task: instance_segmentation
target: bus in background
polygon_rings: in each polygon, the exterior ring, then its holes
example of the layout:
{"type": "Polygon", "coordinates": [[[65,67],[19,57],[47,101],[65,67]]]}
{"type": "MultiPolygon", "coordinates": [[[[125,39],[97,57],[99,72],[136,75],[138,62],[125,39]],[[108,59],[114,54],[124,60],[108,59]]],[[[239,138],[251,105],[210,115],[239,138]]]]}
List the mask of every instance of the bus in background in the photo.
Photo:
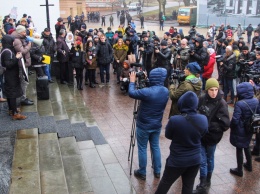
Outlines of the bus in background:
{"type": "Polygon", "coordinates": [[[191,7],[180,7],[178,11],[178,14],[177,21],[179,24],[180,25],[184,24],[188,24],[192,26],[192,25],[196,25],[197,19],[197,7],[195,6],[191,7]]]}

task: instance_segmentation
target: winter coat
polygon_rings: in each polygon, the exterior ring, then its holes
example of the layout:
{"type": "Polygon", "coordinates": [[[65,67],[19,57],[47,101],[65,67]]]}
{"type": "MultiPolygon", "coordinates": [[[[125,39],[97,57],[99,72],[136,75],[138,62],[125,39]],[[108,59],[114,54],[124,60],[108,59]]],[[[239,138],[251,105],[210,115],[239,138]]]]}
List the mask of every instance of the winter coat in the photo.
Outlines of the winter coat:
{"type": "MultiPolygon", "coordinates": [[[[28,44],[27,40],[26,42],[26,37],[23,37],[15,31],[11,34],[14,38],[15,36],[14,44],[15,52],[18,53],[16,52],[21,52],[25,61],[25,66],[28,67],[31,65],[31,59],[30,54],[31,44],[28,44]]],[[[19,60],[19,63],[18,61],[20,68],[22,65],[21,60],[19,60]]]]}
{"type": "Polygon", "coordinates": [[[99,42],[97,45],[96,50],[95,48],[94,54],[96,55],[97,59],[99,65],[105,65],[110,64],[113,60],[113,51],[111,45],[107,42],[99,42]]]}
{"type": "Polygon", "coordinates": [[[165,130],[165,137],[172,140],[170,147],[170,154],[166,162],[166,166],[179,167],[187,167],[197,165],[201,163],[201,139],[207,131],[208,127],[208,122],[206,116],[197,113],[198,102],[198,98],[194,92],[188,91],[179,98],[178,102],[178,106],[179,110],[183,115],[178,115],[172,116],[169,120],[165,130]]]}
{"type": "Polygon", "coordinates": [[[142,129],[146,129],[148,130],[161,128],[162,124],[161,123],[163,116],[164,110],[166,106],[168,99],[168,89],[164,86],[164,82],[166,78],[167,74],[167,73],[166,69],[162,68],[156,68],[151,71],[149,75],[150,87],[148,87],[140,89],[135,90],[135,83],[131,82],[130,81],[129,88],[129,96],[132,98],[140,100],[140,104],[138,112],[136,126],[142,129]]]}
{"type": "Polygon", "coordinates": [[[118,62],[122,64],[125,60],[127,55],[128,47],[128,46],[124,44],[123,44],[120,48],[118,44],[115,44],[113,47],[114,52],[113,53],[114,59],[115,61],[119,60],[120,61],[118,62]]]}
{"type": "Polygon", "coordinates": [[[9,30],[14,29],[14,26],[10,23],[8,22],[4,24],[4,30],[7,35],[9,31],[9,30]]]}
{"type": "Polygon", "coordinates": [[[45,52],[44,46],[42,45],[43,46],[39,46],[36,44],[32,43],[32,46],[30,51],[31,59],[32,66],[37,65],[43,65],[42,60],[43,55],[45,52]]]}
{"type": "Polygon", "coordinates": [[[254,113],[256,107],[259,103],[257,99],[255,98],[254,97],[254,92],[253,87],[250,83],[246,82],[243,82],[237,86],[237,92],[238,100],[239,100],[235,105],[233,114],[230,127],[231,128],[230,133],[230,143],[234,146],[238,148],[248,148],[252,137],[252,134],[245,131],[244,122],[250,118],[251,118],[252,114],[249,108],[247,107],[249,106],[254,113]],[[242,101],[244,101],[249,105],[247,106],[246,104],[242,101]]]}
{"type": "Polygon", "coordinates": [[[254,30],[252,26],[248,26],[245,30],[247,31],[247,35],[250,36],[252,35],[252,33],[254,30]]]}
{"type": "Polygon", "coordinates": [[[86,56],[85,52],[84,52],[79,49],[79,50],[77,49],[73,46],[70,51],[69,56],[70,54],[70,60],[69,60],[71,65],[72,65],[73,68],[83,69],[85,64],[86,64],[86,56]]]}
{"type": "Polygon", "coordinates": [[[177,58],[177,55],[174,59],[174,64],[182,70],[184,70],[186,66],[189,62],[190,56],[189,52],[189,48],[188,46],[185,48],[181,48],[180,53],[180,59],[177,58]]]}
{"type": "Polygon", "coordinates": [[[228,108],[227,104],[223,98],[222,100],[222,96],[220,90],[215,98],[211,98],[207,93],[199,98],[199,101],[198,112],[206,116],[208,121],[208,131],[202,139],[202,144],[212,146],[210,145],[215,145],[221,141],[223,134],[224,131],[228,130],[230,123],[228,108]]]}
{"type": "Polygon", "coordinates": [[[179,114],[180,113],[177,106],[177,103],[179,99],[182,95],[188,91],[192,91],[199,95],[202,87],[202,81],[198,78],[194,77],[196,78],[187,79],[186,77],[185,81],[181,82],[176,90],[175,85],[170,85],[169,94],[172,101],[172,103],[170,111],[169,117],[175,115],[179,114]]]}
{"type": "Polygon", "coordinates": [[[18,60],[15,55],[15,51],[13,45],[13,43],[14,39],[12,37],[8,36],[4,36],[3,40],[2,38],[2,43],[3,49],[10,49],[11,53],[8,50],[4,51],[1,55],[1,62],[2,66],[6,68],[6,70],[4,74],[5,80],[4,88],[5,94],[7,98],[17,98],[21,97],[23,93],[22,92],[19,74],[19,71],[18,60]]]}
{"type": "Polygon", "coordinates": [[[110,31],[111,32],[106,32],[105,35],[107,39],[111,45],[113,44],[113,40],[114,32],[110,31]]]}
{"type": "Polygon", "coordinates": [[[93,50],[89,51],[91,50],[87,51],[86,55],[87,69],[96,69],[97,67],[97,61],[96,57],[93,56],[93,50]]]}
{"type": "Polygon", "coordinates": [[[212,73],[213,73],[215,61],[216,61],[215,57],[216,55],[214,52],[211,56],[210,54],[210,59],[208,64],[204,67],[204,71],[202,75],[203,78],[207,78],[207,79],[211,78],[212,73]]]}
{"type": "Polygon", "coordinates": [[[41,39],[43,39],[43,45],[45,49],[45,54],[50,55],[52,57],[53,57],[55,52],[56,52],[57,49],[56,42],[55,43],[53,36],[52,38],[52,34],[51,33],[48,37],[43,31],[42,34],[41,39]]]}
{"type": "Polygon", "coordinates": [[[223,56],[223,63],[222,68],[223,66],[224,77],[231,79],[235,78],[236,76],[235,67],[236,69],[236,57],[234,53],[233,53],[229,56],[227,58],[225,53],[223,56]]]}
{"type": "Polygon", "coordinates": [[[69,54],[70,50],[64,39],[64,37],[60,36],[59,36],[57,40],[57,60],[62,63],[70,61],[69,60],[69,54]],[[64,56],[63,51],[65,51],[65,55],[64,56]]]}
{"type": "Polygon", "coordinates": [[[120,75],[121,78],[129,78],[130,76],[129,77],[130,69],[130,68],[127,69],[123,68],[120,75]]]}
{"type": "Polygon", "coordinates": [[[157,59],[156,63],[156,67],[162,67],[168,69],[171,67],[170,61],[172,56],[172,53],[170,49],[168,48],[164,48],[166,49],[161,49],[159,53],[156,54],[157,59]]]}
{"type": "Polygon", "coordinates": [[[58,21],[55,25],[56,37],[56,41],[58,39],[60,30],[62,29],[66,30],[66,28],[64,24],[60,24],[58,21]]]}

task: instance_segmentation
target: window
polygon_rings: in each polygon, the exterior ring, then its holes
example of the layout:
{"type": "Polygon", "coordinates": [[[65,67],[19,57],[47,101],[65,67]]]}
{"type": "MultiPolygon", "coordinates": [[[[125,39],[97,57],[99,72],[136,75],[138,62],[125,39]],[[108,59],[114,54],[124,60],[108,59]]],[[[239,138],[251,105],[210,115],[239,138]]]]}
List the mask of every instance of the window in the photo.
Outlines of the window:
{"type": "Polygon", "coordinates": [[[230,0],[230,2],[229,6],[232,7],[233,5],[233,0],[230,0]]]}
{"type": "Polygon", "coordinates": [[[239,0],[239,6],[242,7],[243,5],[243,0],[239,0]]]}
{"type": "Polygon", "coordinates": [[[249,0],[248,2],[248,6],[251,7],[252,7],[252,0],[249,0]]]}

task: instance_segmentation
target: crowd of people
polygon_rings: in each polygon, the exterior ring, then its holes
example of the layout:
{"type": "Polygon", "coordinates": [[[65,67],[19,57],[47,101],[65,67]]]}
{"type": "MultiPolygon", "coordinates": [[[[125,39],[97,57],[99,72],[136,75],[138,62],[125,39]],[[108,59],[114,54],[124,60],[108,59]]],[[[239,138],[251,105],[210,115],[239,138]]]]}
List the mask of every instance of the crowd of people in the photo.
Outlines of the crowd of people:
{"type": "MultiPolygon", "coordinates": [[[[118,15],[120,24],[114,33],[110,26],[106,30],[102,28],[88,29],[83,16],[76,18],[69,16],[67,28],[62,18],[58,18],[55,26],[56,38],[53,38],[49,28],[45,28],[41,34],[31,32],[33,21],[26,15],[16,24],[7,16],[4,20],[4,30],[3,30],[1,63],[6,70],[1,77],[1,85],[8,102],[9,114],[15,120],[26,119],[17,106],[16,98],[21,98],[21,105],[32,105],[33,101],[26,96],[27,82],[21,58],[25,61],[25,71],[33,72],[32,65],[38,77],[48,76],[49,83],[53,83],[50,72],[50,68],[54,57],[59,61],[60,75],[60,84],[74,85],[74,78],[73,74],[75,70],[76,85],[78,90],[83,90],[84,84],[94,89],[98,83],[99,87],[110,86],[110,70],[112,65],[120,89],[133,98],[140,100],[140,108],[138,113],[136,129],[138,146],[139,168],[133,172],[136,177],[145,180],[147,160],[146,154],[148,141],[150,142],[153,159],[155,177],[160,179],[161,167],[161,157],[159,145],[162,117],[169,97],[172,103],[165,135],[171,141],[170,154],[167,160],[163,176],[156,192],[161,194],[167,192],[174,181],[181,176],[183,181],[183,193],[205,193],[210,186],[212,174],[214,169],[214,153],[217,145],[221,140],[224,132],[230,128],[230,143],[236,147],[237,168],[230,169],[230,173],[239,176],[243,176],[243,166],[247,171],[252,171],[252,159],[249,145],[253,134],[246,132],[243,122],[249,119],[252,115],[250,109],[255,110],[259,103],[254,94],[254,89],[259,91],[260,85],[259,81],[260,49],[260,25],[254,30],[251,24],[243,31],[240,24],[233,30],[230,25],[221,25],[218,29],[213,23],[205,36],[197,32],[196,26],[192,26],[188,34],[184,35],[182,30],[172,26],[164,34],[162,38],[158,37],[155,32],[150,30],[138,32],[134,21],[128,13],[122,12],[118,15]],[[149,77],[149,83],[142,88],[135,88],[139,78],[145,79],[149,77]],[[230,122],[227,104],[234,104],[234,113],[230,122]],[[192,191],[195,177],[200,170],[200,184],[192,191]],[[52,59],[49,65],[43,65],[44,55],[49,55],[52,59]],[[215,62],[217,65],[218,79],[212,78],[215,62]],[[139,67],[138,72],[133,71],[130,67],[133,63],[139,67]],[[42,45],[35,44],[35,39],[43,39],[42,45]],[[246,156],[246,163],[243,164],[243,149],[246,156]],[[243,35],[246,31],[248,39],[245,43],[243,35]],[[97,68],[99,70],[100,84],[97,80],[97,68]],[[144,71],[145,78],[139,76],[144,71]],[[237,32],[237,38],[233,34],[237,32]]],[[[252,154],[260,156],[259,133],[258,133],[252,154]]],[[[92,13],[87,14],[88,21],[93,21],[92,13]]],[[[160,22],[160,29],[163,30],[164,24],[160,22]]],[[[260,157],[255,159],[260,162],[260,157]]],[[[5,100],[1,95],[1,101],[5,100]]],[[[141,30],[143,25],[141,21],[141,30]]]]}

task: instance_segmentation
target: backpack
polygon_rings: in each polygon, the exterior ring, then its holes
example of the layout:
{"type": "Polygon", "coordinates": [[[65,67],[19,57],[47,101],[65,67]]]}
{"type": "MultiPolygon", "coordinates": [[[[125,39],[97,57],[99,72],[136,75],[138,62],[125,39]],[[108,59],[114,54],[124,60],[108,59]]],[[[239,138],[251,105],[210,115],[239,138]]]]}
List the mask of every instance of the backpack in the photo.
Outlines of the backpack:
{"type": "Polygon", "coordinates": [[[1,53],[0,54],[0,75],[3,75],[6,69],[6,68],[2,66],[2,61],[1,56],[4,51],[9,51],[11,55],[11,60],[12,58],[12,53],[10,49],[3,49],[1,53]]]}
{"type": "Polygon", "coordinates": [[[252,114],[252,116],[248,119],[244,121],[244,127],[246,132],[249,133],[253,134],[255,133],[259,133],[260,131],[260,114],[256,114],[256,112],[258,105],[256,107],[254,113],[252,110],[246,102],[242,100],[242,102],[244,102],[248,107],[252,114]]]}

